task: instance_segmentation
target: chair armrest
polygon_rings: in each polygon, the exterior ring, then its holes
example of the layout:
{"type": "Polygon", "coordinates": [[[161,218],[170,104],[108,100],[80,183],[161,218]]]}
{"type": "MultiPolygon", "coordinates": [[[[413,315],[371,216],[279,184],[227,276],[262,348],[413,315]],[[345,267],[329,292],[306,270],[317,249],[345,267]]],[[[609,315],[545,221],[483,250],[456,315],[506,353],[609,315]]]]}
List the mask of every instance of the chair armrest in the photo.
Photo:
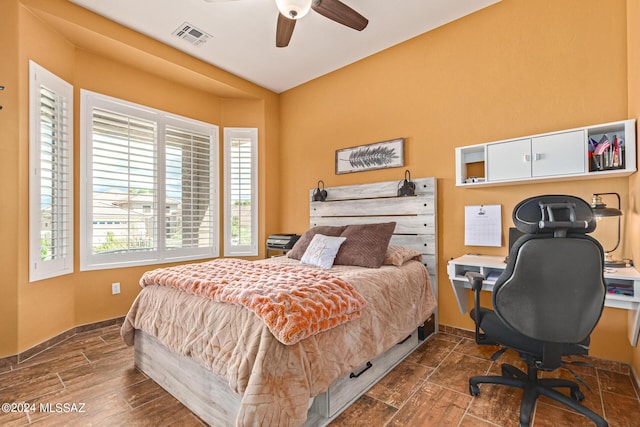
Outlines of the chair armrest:
{"type": "Polygon", "coordinates": [[[485,338],[484,334],[480,332],[480,325],[481,319],[480,308],[480,291],[482,290],[482,286],[485,276],[477,272],[469,271],[465,273],[465,277],[469,280],[471,287],[474,292],[474,308],[472,311],[472,318],[475,324],[475,340],[477,344],[485,344],[485,338]]]}
{"type": "Polygon", "coordinates": [[[465,277],[469,280],[472,290],[477,292],[477,291],[481,291],[483,282],[485,279],[484,275],[481,274],[477,272],[469,271],[465,273],[465,277]]]}

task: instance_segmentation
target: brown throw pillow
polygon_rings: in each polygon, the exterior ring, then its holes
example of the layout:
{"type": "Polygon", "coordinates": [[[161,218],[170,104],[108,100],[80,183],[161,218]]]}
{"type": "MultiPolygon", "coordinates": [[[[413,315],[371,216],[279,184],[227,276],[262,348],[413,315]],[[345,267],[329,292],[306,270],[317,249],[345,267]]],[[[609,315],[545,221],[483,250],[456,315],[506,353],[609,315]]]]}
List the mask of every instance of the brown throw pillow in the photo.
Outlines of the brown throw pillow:
{"type": "Polygon", "coordinates": [[[300,260],[304,254],[308,246],[316,234],[321,234],[327,236],[338,237],[345,230],[346,226],[316,226],[306,231],[295,244],[291,251],[286,254],[290,258],[300,260]]]}
{"type": "Polygon", "coordinates": [[[401,266],[408,261],[413,260],[422,261],[422,254],[412,249],[406,247],[394,245],[389,245],[382,265],[388,265],[401,266]]]}
{"type": "Polygon", "coordinates": [[[341,237],[348,237],[341,247],[335,259],[334,264],[339,265],[350,265],[367,267],[372,268],[378,268],[382,265],[392,235],[396,225],[395,222],[383,223],[355,225],[348,225],[346,229],[342,232],[341,237]]]}

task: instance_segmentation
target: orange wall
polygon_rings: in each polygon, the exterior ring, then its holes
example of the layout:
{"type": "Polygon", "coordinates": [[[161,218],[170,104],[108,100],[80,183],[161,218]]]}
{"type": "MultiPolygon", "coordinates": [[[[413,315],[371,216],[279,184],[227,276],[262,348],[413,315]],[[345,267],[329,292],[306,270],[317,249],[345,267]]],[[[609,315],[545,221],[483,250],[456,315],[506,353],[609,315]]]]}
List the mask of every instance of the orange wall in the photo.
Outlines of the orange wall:
{"type": "MultiPolygon", "coordinates": [[[[0,2],[0,44],[2,48],[2,60],[0,60],[0,85],[5,86],[5,90],[0,91],[0,104],[3,108],[0,112],[0,183],[14,183],[18,181],[18,146],[15,142],[20,138],[21,129],[17,124],[19,120],[19,78],[20,74],[16,65],[18,61],[18,50],[13,47],[18,45],[18,1],[0,2]]],[[[15,353],[17,339],[18,289],[18,256],[14,242],[18,242],[18,231],[15,225],[18,217],[18,205],[12,202],[18,199],[19,190],[17,186],[5,184],[0,188],[0,234],[4,243],[0,247],[0,295],[0,356],[15,353]]]]}
{"type": "MultiPolygon", "coordinates": [[[[280,178],[275,174],[267,175],[267,170],[278,170],[279,161],[277,145],[279,116],[279,100],[277,95],[99,17],[64,0],[3,0],[0,16],[0,34],[3,44],[3,60],[0,65],[2,82],[10,89],[0,94],[0,103],[6,107],[0,114],[3,133],[1,167],[4,182],[0,209],[2,233],[5,243],[2,247],[2,298],[0,302],[0,357],[18,353],[75,326],[125,315],[139,290],[138,279],[148,267],[79,272],[79,252],[75,257],[75,273],[33,283],[28,283],[28,60],[33,60],[75,86],[75,248],[79,247],[79,217],[80,207],[79,180],[80,142],[79,91],[83,88],[218,125],[220,129],[220,149],[223,128],[237,126],[257,127],[259,135],[259,186],[261,194],[267,194],[260,206],[260,241],[264,241],[268,232],[276,232],[277,216],[266,218],[266,212],[278,207],[277,185],[280,178]],[[87,47],[76,44],[84,36],[95,39],[97,44],[87,47]],[[111,282],[121,282],[121,295],[111,295],[111,282]]],[[[222,151],[220,151],[220,179],[222,183],[222,151]]]]}
{"type": "MultiPolygon", "coordinates": [[[[470,189],[455,188],[454,147],[525,135],[625,119],[627,115],[626,1],[568,0],[560,2],[553,0],[505,0],[443,27],[281,94],[281,162],[287,165],[281,177],[284,197],[280,213],[283,232],[301,232],[308,228],[308,191],[321,178],[327,186],[402,179],[404,168],[340,175],[334,174],[334,155],[336,149],[401,137],[406,141],[405,163],[413,176],[436,176],[438,181],[439,285],[440,323],[471,329],[472,321],[459,313],[446,271],[447,260],[472,251],[506,256],[506,248],[465,247],[463,234],[464,204],[502,204],[504,232],[511,223],[510,216],[513,206],[523,198],[541,193],[571,193],[589,200],[593,192],[619,191],[623,198],[623,209],[628,205],[628,178],[602,179],[470,189]]],[[[593,337],[592,355],[629,362],[632,351],[626,337],[626,310],[607,309],[593,337]]],[[[616,256],[629,256],[627,242],[616,256]]]]}
{"type": "MultiPolygon", "coordinates": [[[[640,0],[627,0],[627,25],[628,37],[627,42],[628,64],[628,113],[629,117],[640,118],[640,27],[638,20],[640,16],[640,0]]],[[[630,226],[630,235],[636,237],[632,240],[631,249],[631,254],[636,263],[640,265],[640,176],[636,173],[629,179],[629,205],[628,214],[630,226]]],[[[633,353],[632,366],[637,376],[640,372],[640,347],[635,347],[633,353]]]]}

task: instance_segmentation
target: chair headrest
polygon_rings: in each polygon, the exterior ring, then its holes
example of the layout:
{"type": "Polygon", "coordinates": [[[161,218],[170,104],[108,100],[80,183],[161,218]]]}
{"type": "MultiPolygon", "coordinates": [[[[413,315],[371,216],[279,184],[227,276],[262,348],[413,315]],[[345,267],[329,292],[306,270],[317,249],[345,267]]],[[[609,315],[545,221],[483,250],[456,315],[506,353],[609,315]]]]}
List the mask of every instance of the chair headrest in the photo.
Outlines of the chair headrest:
{"type": "Polygon", "coordinates": [[[558,234],[559,229],[566,232],[589,233],[596,229],[596,220],[591,207],[586,201],[578,197],[567,195],[543,195],[527,198],[515,206],[512,216],[514,224],[519,231],[530,234],[540,234],[545,233],[558,234]]]}

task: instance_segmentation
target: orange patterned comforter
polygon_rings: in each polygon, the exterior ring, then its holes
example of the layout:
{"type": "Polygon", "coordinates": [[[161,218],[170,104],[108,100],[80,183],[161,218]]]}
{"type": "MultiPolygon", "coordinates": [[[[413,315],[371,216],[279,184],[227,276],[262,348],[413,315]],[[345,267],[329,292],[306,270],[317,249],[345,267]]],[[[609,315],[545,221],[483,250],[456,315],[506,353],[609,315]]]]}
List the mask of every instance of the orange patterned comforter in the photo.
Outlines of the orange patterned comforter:
{"type": "Polygon", "coordinates": [[[218,259],[207,262],[158,269],[144,273],[140,281],[141,286],[152,285],[161,285],[173,287],[192,294],[209,298],[215,301],[240,305],[250,310],[263,320],[274,336],[283,344],[292,345],[303,339],[359,317],[366,303],[362,297],[350,284],[339,278],[320,270],[312,270],[274,264],[263,264],[237,259],[218,259]]]}

